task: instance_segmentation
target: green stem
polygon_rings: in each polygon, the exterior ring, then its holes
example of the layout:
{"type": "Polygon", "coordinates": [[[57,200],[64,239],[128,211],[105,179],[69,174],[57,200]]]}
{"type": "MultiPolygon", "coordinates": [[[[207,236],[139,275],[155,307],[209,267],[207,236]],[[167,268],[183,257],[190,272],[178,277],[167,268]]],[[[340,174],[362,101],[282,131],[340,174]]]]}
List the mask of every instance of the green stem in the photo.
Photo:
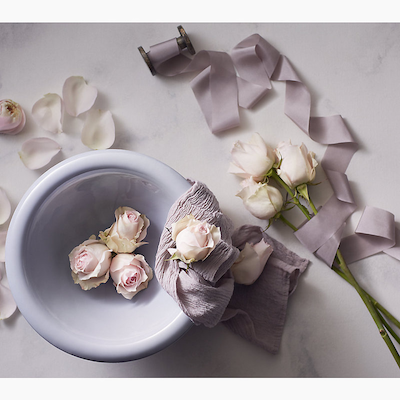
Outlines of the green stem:
{"type": "Polygon", "coordinates": [[[309,203],[312,210],[314,214],[315,216],[318,212],[315,206],[310,197],[309,198],[309,203]]]}
{"type": "Polygon", "coordinates": [[[378,313],[380,317],[382,323],[386,328],[386,329],[399,344],[400,342],[400,338],[394,331],[384,318],[382,316],[380,313],[378,313]]]}
{"type": "Polygon", "coordinates": [[[342,270],[345,274],[349,280],[349,281],[354,287],[365,304],[373,319],[378,329],[381,336],[387,345],[400,369],[400,357],[390,338],[387,333],[379,315],[375,307],[361,287],[358,284],[348,267],[339,249],[337,254],[339,261],[339,265],[342,270]]]}
{"type": "MultiPolygon", "coordinates": [[[[340,267],[347,281],[354,287],[366,306],[376,325],[382,338],[388,347],[398,366],[400,369],[400,357],[385,329],[381,317],[372,301],[370,296],[361,288],[348,267],[339,249],[337,251],[336,255],[340,267]]],[[[290,188],[277,174],[275,170],[272,170],[270,176],[288,192],[294,202],[308,219],[311,219],[307,209],[303,206],[295,196],[290,188]]],[[[281,220],[295,231],[297,230],[290,222],[280,215],[279,217],[281,220]]],[[[309,204],[314,214],[317,215],[318,211],[310,198],[309,199],[309,204]]]]}
{"type": "MultiPolygon", "coordinates": [[[[389,319],[396,327],[400,328],[400,322],[384,307],[372,296],[367,292],[363,289],[364,292],[369,298],[375,307],[377,309],[389,319]]],[[[332,266],[332,270],[335,272],[345,280],[349,283],[351,284],[351,283],[345,274],[339,269],[334,266],[332,266]]],[[[400,344],[400,341],[397,342],[400,344]]]]}
{"type": "Polygon", "coordinates": [[[280,213],[278,218],[287,225],[294,231],[297,231],[297,228],[292,224],[281,214],[280,213]]]}
{"type": "Polygon", "coordinates": [[[293,203],[301,210],[308,220],[312,219],[307,209],[302,205],[297,197],[295,197],[291,189],[279,176],[276,172],[275,170],[271,170],[270,173],[270,177],[272,178],[280,185],[285,189],[292,199],[293,203]]]}

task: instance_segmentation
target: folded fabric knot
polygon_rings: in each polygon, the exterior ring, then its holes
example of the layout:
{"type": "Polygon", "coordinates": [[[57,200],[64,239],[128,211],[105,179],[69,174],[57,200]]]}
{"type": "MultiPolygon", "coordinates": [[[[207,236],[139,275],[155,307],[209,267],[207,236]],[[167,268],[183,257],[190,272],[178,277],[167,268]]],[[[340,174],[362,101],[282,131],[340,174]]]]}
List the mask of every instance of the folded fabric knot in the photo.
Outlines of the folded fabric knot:
{"type": "Polygon", "coordinates": [[[272,353],[276,353],[279,348],[285,320],[288,297],[296,288],[300,275],[307,268],[308,260],[301,258],[287,249],[284,245],[268,236],[259,226],[245,225],[233,232],[233,225],[230,219],[221,212],[218,201],[210,190],[202,182],[192,182],[193,186],[173,204],[168,214],[164,229],[161,235],[156,257],[155,274],[160,284],[174,299],[183,312],[197,325],[212,327],[222,322],[235,333],[272,353]],[[189,268],[180,260],[172,259],[168,249],[175,245],[171,233],[171,225],[188,215],[192,215],[197,219],[219,227],[221,232],[221,239],[206,259],[192,263],[189,268]],[[230,269],[246,243],[254,244],[263,239],[274,248],[259,278],[251,285],[240,285],[235,283],[230,269]]]}
{"type": "Polygon", "coordinates": [[[273,250],[260,277],[251,285],[235,285],[233,295],[221,321],[235,333],[247,340],[263,348],[274,355],[279,349],[285,323],[288,298],[296,288],[300,277],[307,267],[309,260],[302,258],[286,248],[283,244],[267,235],[259,226],[245,225],[236,230],[232,237],[233,245],[242,250],[247,242],[254,244],[262,239],[272,246],[273,250]]]}
{"type": "Polygon", "coordinates": [[[155,263],[155,274],[162,287],[171,295],[185,314],[196,324],[202,324],[208,327],[213,327],[219,322],[232,296],[234,285],[234,281],[229,269],[239,255],[239,250],[232,245],[231,235],[233,230],[233,223],[220,210],[218,201],[210,190],[203,184],[199,182],[193,182],[193,186],[173,204],[168,214],[164,229],[161,235],[155,263]],[[175,246],[170,231],[172,223],[178,221],[187,215],[193,215],[196,219],[207,222],[220,228],[221,232],[221,239],[215,248],[205,260],[192,263],[189,269],[182,261],[172,260],[168,248],[175,246]]]}

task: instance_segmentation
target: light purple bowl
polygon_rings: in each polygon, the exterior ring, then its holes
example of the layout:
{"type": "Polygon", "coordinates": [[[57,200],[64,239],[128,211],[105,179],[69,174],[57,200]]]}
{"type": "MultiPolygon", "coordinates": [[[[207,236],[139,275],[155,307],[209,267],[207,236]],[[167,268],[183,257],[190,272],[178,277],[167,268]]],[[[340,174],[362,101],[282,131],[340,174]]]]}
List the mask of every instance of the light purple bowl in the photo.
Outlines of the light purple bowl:
{"type": "Polygon", "coordinates": [[[109,227],[114,221],[114,210],[120,206],[129,206],[146,215],[151,221],[146,240],[150,244],[141,246],[136,251],[144,255],[149,265],[153,267],[159,239],[169,210],[174,201],[191,186],[186,179],[166,165],[148,156],[125,150],[104,150],[88,152],[69,158],[50,169],[35,182],[23,197],[14,213],[8,232],[6,244],[6,266],[10,287],[19,309],[31,326],[46,340],[63,351],[82,358],[98,361],[115,362],[134,360],[148,356],[164,348],[176,340],[192,326],[192,322],[180,309],[174,301],[161,287],[155,276],[147,288],[129,300],[118,294],[111,280],[90,291],[84,291],[72,281],[68,254],[76,246],[94,234],[109,227]]]}

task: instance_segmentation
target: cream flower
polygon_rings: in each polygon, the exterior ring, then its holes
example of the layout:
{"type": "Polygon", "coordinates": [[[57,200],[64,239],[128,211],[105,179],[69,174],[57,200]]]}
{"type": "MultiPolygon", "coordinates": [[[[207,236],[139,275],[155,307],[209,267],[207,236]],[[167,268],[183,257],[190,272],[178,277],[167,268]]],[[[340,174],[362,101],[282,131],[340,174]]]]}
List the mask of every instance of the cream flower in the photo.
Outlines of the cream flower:
{"type": "Polygon", "coordinates": [[[251,177],[257,182],[262,181],[264,177],[272,167],[276,163],[277,159],[273,149],[267,145],[258,133],[254,133],[249,142],[245,143],[240,141],[235,142],[231,151],[232,161],[228,170],[228,172],[232,173],[240,177],[247,179],[251,177]]]}
{"type": "Polygon", "coordinates": [[[117,253],[131,253],[138,247],[147,243],[143,241],[147,234],[147,230],[150,224],[150,222],[146,216],[129,207],[119,207],[115,212],[115,217],[116,221],[112,225],[112,226],[104,231],[100,231],[99,236],[104,243],[112,250],[117,253]]]}
{"type": "Polygon", "coordinates": [[[0,133],[10,135],[14,135],[20,132],[24,128],[26,121],[26,117],[24,111],[21,106],[17,103],[9,99],[0,100],[0,133]]]}
{"type": "Polygon", "coordinates": [[[177,222],[172,224],[172,238],[176,243],[176,248],[172,248],[168,249],[173,259],[179,259],[187,264],[206,259],[217,245],[221,238],[220,228],[206,222],[197,220],[193,215],[188,215],[177,222]]]}
{"type": "Polygon", "coordinates": [[[237,259],[230,269],[234,277],[235,282],[240,284],[251,285],[257,280],[263,271],[266,263],[273,251],[272,247],[262,239],[261,241],[255,244],[246,243],[244,248],[240,253],[237,259]]]}
{"type": "Polygon", "coordinates": [[[255,182],[252,178],[242,181],[243,189],[236,195],[241,198],[246,209],[257,218],[262,219],[269,219],[275,216],[281,209],[283,205],[283,199],[280,191],[276,188],[265,183],[264,184],[255,182]]]}
{"type": "Polygon", "coordinates": [[[302,184],[310,183],[315,177],[315,169],[318,164],[315,158],[315,154],[312,152],[308,152],[307,147],[303,144],[299,146],[297,145],[292,145],[290,141],[279,143],[276,152],[281,162],[277,173],[288,186],[293,189],[302,184]]]}
{"type": "Polygon", "coordinates": [[[83,290],[88,290],[97,287],[102,283],[108,282],[109,274],[109,270],[111,262],[111,255],[112,251],[100,241],[93,238],[94,236],[92,237],[73,249],[69,255],[70,265],[72,272],[72,276],[75,283],[80,285],[83,290]]]}
{"type": "Polygon", "coordinates": [[[153,277],[153,271],[147,263],[143,255],[137,254],[118,254],[113,259],[110,268],[111,277],[118,293],[123,295],[127,299],[131,299],[139,292],[148,287],[148,283],[153,277]]]}

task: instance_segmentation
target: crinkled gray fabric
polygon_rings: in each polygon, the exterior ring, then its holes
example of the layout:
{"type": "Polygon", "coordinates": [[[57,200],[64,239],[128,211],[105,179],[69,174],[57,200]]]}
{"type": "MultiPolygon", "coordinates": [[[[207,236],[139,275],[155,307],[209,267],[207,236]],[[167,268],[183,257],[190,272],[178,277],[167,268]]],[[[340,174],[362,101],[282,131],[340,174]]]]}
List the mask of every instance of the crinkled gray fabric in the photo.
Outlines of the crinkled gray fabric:
{"type": "Polygon", "coordinates": [[[195,324],[203,324],[208,327],[213,327],[219,322],[232,296],[234,285],[233,278],[229,269],[239,255],[239,250],[232,245],[231,237],[233,230],[232,222],[220,211],[219,204],[212,192],[203,184],[199,182],[194,182],[192,187],[174,203],[169,212],[165,226],[167,228],[162,232],[156,257],[155,274],[162,287],[172,296],[184,313],[190,317],[195,324]],[[167,260],[171,257],[167,249],[176,247],[170,233],[171,224],[191,213],[195,218],[220,227],[221,232],[221,239],[215,248],[205,260],[192,263],[191,268],[186,271],[186,265],[178,260],[167,260]]]}
{"type": "Polygon", "coordinates": [[[240,249],[244,248],[246,242],[253,243],[258,243],[262,238],[273,247],[273,251],[262,273],[253,285],[248,286],[236,284],[231,300],[222,318],[222,322],[235,333],[274,354],[278,352],[285,322],[288,298],[296,288],[300,275],[304,272],[309,262],[287,249],[284,245],[270,237],[257,226],[245,225],[236,230],[232,237],[233,244],[240,249]]]}
{"type": "Polygon", "coordinates": [[[204,184],[194,181],[192,187],[175,202],[169,212],[163,233],[162,232],[156,257],[155,274],[162,287],[171,295],[185,314],[197,325],[202,324],[211,328],[220,322],[242,337],[273,353],[278,351],[285,321],[288,297],[295,290],[299,277],[308,265],[308,260],[301,258],[280,243],[261,231],[259,226],[245,225],[233,232],[232,222],[220,211],[219,204],[212,192],[204,184]],[[171,224],[190,214],[197,219],[221,227],[221,240],[206,260],[193,263],[188,271],[185,264],[177,260],[169,260],[170,255],[167,249],[176,246],[170,234],[171,224]],[[253,285],[248,286],[235,284],[230,269],[246,242],[258,243],[263,237],[274,249],[261,275],[253,285]]]}

